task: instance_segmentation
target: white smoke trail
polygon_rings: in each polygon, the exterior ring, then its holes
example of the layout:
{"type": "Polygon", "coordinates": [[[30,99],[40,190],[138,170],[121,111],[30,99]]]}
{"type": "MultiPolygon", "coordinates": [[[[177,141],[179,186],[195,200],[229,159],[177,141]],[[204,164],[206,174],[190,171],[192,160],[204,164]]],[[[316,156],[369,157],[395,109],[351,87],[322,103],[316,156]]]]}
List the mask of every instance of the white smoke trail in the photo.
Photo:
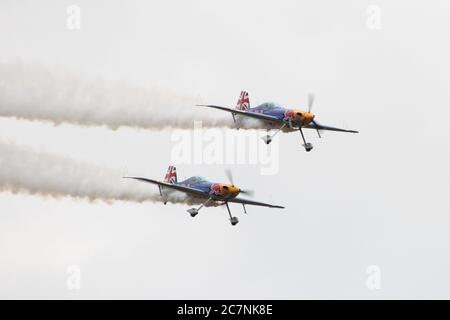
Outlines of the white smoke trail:
{"type": "MultiPolygon", "coordinates": [[[[123,179],[119,171],[107,169],[90,164],[79,162],[60,156],[36,151],[0,141],[0,191],[7,191],[15,193],[23,193],[55,197],[67,196],[86,199],[93,201],[98,200],[109,202],[116,200],[140,202],[148,201],[153,202],[160,202],[161,200],[157,187],[152,185],[133,180],[123,179]]],[[[171,194],[167,197],[168,202],[193,204],[198,202],[181,193],[177,192],[171,194]]]]}
{"type": "Polygon", "coordinates": [[[70,123],[85,126],[107,126],[113,129],[123,126],[151,129],[174,128],[188,129],[193,127],[194,120],[201,120],[204,127],[234,127],[231,116],[221,111],[213,112],[209,109],[194,106],[201,102],[196,99],[171,92],[164,92],[155,88],[148,89],[115,82],[108,83],[100,79],[83,79],[79,77],[52,70],[44,66],[18,63],[0,63],[0,116],[12,117],[32,120],[49,121],[55,124],[70,123]]]}

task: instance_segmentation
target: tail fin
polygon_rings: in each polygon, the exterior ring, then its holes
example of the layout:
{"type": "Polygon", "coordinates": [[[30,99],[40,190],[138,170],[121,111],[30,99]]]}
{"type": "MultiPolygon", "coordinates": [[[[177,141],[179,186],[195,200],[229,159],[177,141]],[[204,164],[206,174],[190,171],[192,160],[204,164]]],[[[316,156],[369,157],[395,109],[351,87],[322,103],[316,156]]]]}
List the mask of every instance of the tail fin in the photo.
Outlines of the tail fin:
{"type": "Polygon", "coordinates": [[[247,110],[250,108],[250,104],[248,92],[242,90],[238,101],[236,107],[236,109],[241,110],[247,110]]]}
{"type": "Polygon", "coordinates": [[[165,176],[164,181],[165,182],[172,184],[178,183],[177,182],[177,178],[176,167],[172,166],[170,166],[169,165],[168,170],[165,176]]]}

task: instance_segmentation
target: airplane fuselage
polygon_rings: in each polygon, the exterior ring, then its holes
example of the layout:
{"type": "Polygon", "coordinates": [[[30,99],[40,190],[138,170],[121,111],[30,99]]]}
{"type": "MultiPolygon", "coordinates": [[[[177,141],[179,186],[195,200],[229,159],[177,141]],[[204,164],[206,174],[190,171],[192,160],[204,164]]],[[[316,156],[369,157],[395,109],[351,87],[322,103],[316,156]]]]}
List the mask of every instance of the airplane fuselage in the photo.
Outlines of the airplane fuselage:
{"type": "Polygon", "coordinates": [[[195,189],[203,192],[206,197],[211,197],[212,200],[221,201],[234,198],[240,193],[240,189],[234,185],[228,184],[216,183],[207,181],[199,177],[192,177],[183,181],[175,183],[177,185],[183,186],[195,189]]]}
{"type": "MultiPolygon", "coordinates": [[[[310,123],[314,120],[314,115],[309,112],[298,109],[291,109],[285,108],[275,103],[264,103],[256,107],[248,109],[247,112],[253,113],[257,113],[266,115],[274,117],[279,120],[282,121],[288,125],[288,128],[293,130],[302,126],[306,125],[310,123]]],[[[275,127],[280,125],[275,122],[266,121],[266,122],[270,128],[275,127]]]]}
{"type": "Polygon", "coordinates": [[[286,108],[276,103],[270,102],[263,103],[255,107],[251,108],[248,92],[242,91],[235,109],[216,105],[197,105],[222,110],[231,113],[234,121],[237,128],[258,129],[265,129],[268,131],[272,129],[276,129],[275,133],[262,137],[262,139],[267,145],[271,142],[276,134],[281,131],[287,132],[296,131],[300,132],[303,143],[302,145],[308,153],[314,148],[311,143],[307,142],[302,129],[315,129],[320,139],[321,136],[320,131],[324,130],[357,133],[358,131],[345,129],[319,124],[315,119],[315,115],[311,113],[314,97],[311,93],[308,98],[308,111],[297,109],[286,108]],[[254,119],[248,121],[244,119],[254,119]]]}

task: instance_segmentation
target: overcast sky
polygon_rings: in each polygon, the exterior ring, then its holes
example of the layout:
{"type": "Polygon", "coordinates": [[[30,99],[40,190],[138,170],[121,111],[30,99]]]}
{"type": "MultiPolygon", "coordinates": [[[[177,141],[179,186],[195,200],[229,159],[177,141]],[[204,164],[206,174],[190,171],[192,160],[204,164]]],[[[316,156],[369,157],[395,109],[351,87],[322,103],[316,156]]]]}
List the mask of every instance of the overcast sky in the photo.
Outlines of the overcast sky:
{"type": "MultiPolygon", "coordinates": [[[[224,168],[232,167],[237,185],[255,189],[255,200],[285,205],[285,210],[250,207],[246,216],[239,205],[231,206],[241,223],[232,228],[224,208],[203,208],[195,219],[186,214],[187,205],[115,202],[108,204],[65,198],[56,199],[0,192],[0,298],[184,298],[188,299],[245,298],[450,298],[450,266],[449,143],[448,110],[450,4],[446,1],[126,1],[3,1],[0,5],[0,64],[26,63],[82,76],[160,89],[191,97],[185,108],[192,108],[191,101],[228,105],[235,103],[241,90],[248,90],[252,105],[268,100],[305,108],[308,91],[316,92],[314,112],[322,123],[360,130],[357,135],[328,132],[320,141],[313,132],[306,132],[315,149],[308,154],[303,150],[298,132],[277,135],[279,171],[272,175],[262,175],[259,164],[210,165],[200,164],[178,164],[178,178],[201,175],[216,181],[225,181],[224,168]],[[71,30],[67,25],[67,8],[74,4],[81,9],[81,29],[71,30]],[[73,264],[81,269],[81,289],[69,291],[67,268],[73,264]],[[369,290],[367,267],[375,265],[381,273],[381,288],[369,290]],[[380,10],[379,23],[373,21],[373,9],[380,10]]],[[[173,130],[83,128],[68,124],[59,125],[0,117],[0,140],[161,180],[171,160],[173,130]]],[[[223,129],[224,138],[239,133],[223,129]]]]}

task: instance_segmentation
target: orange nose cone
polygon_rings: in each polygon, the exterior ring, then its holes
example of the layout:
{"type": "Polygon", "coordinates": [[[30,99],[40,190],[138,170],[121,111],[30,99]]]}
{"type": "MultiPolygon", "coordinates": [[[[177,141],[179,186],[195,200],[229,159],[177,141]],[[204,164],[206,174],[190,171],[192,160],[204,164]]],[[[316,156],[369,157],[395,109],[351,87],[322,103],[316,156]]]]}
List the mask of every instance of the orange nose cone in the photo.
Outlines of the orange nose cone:
{"type": "Polygon", "coordinates": [[[240,189],[234,186],[233,185],[230,189],[230,193],[235,196],[236,196],[240,193],[240,189]]]}
{"type": "Polygon", "coordinates": [[[237,196],[240,192],[240,189],[236,187],[233,185],[223,185],[221,189],[223,197],[224,196],[229,196],[233,197],[237,196]]]}
{"type": "Polygon", "coordinates": [[[305,118],[306,121],[304,122],[308,123],[312,122],[314,119],[315,115],[311,113],[307,112],[309,113],[306,113],[305,118]]]}

